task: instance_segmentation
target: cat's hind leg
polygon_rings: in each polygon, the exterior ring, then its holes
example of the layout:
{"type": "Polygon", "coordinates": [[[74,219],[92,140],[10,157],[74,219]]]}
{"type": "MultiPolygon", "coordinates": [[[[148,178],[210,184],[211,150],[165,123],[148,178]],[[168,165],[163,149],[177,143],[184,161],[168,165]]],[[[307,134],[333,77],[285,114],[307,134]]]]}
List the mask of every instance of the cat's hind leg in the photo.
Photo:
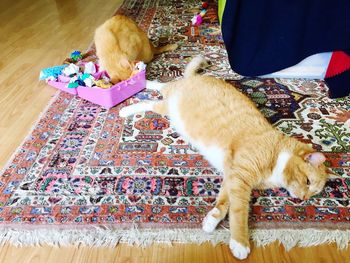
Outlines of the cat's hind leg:
{"type": "Polygon", "coordinates": [[[168,45],[156,47],[152,45],[152,49],[154,54],[160,54],[164,52],[171,51],[172,51],[178,48],[178,45],[176,44],[166,44],[168,45]]]}
{"type": "Polygon", "coordinates": [[[229,205],[229,198],[226,187],[224,182],[223,182],[218,196],[217,198],[215,207],[211,210],[208,213],[204,219],[202,224],[202,228],[205,232],[209,233],[213,232],[219,223],[223,220],[226,215],[228,211],[229,205]]]}

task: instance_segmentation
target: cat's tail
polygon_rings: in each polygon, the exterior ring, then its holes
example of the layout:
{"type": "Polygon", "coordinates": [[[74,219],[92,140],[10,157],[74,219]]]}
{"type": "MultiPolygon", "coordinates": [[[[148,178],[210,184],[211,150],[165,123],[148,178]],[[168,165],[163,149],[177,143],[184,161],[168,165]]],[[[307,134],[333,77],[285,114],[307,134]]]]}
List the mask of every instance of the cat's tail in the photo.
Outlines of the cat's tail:
{"type": "Polygon", "coordinates": [[[207,60],[203,57],[199,55],[195,57],[194,57],[186,67],[185,69],[184,76],[186,78],[196,75],[200,69],[207,67],[209,64],[207,60]]]}
{"type": "Polygon", "coordinates": [[[164,52],[171,51],[172,51],[178,48],[178,45],[176,44],[169,44],[167,45],[158,47],[154,47],[153,45],[153,50],[154,54],[160,54],[164,52]]]}

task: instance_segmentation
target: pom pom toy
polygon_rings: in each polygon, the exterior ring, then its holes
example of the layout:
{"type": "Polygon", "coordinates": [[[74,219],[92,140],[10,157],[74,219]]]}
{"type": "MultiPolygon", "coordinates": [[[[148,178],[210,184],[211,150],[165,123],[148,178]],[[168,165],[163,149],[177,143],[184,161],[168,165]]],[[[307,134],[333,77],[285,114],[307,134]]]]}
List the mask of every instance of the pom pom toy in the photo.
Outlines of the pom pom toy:
{"type": "Polygon", "coordinates": [[[202,8],[200,12],[198,13],[191,19],[192,25],[197,26],[198,26],[203,22],[203,18],[207,11],[208,3],[206,2],[202,2],[202,7],[200,8],[202,8]]]}
{"type": "Polygon", "coordinates": [[[64,64],[67,64],[81,62],[86,62],[95,61],[95,56],[93,52],[94,51],[89,51],[85,53],[81,53],[80,51],[75,51],[70,54],[70,57],[69,57],[64,60],[64,64]]]}
{"type": "Polygon", "coordinates": [[[199,26],[203,21],[202,16],[199,14],[196,15],[191,19],[192,25],[197,26],[199,26]]]}
{"type": "Polygon", "coordinates": [[[70,58],[74,61],[77,61],[81,59],[82,59],[82,53],[79,51],[74,51],[70,54],[70,58]]]}

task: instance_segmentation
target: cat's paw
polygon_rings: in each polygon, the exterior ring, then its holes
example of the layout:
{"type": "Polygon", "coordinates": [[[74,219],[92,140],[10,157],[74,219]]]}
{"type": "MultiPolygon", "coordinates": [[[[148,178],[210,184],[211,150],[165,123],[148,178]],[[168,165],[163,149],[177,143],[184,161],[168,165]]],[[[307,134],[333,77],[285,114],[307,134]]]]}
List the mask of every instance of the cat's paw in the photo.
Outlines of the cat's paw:
{"type": "Polygon", "coordinates": [[[132,106],[125,106],[127,107],[122,107],[124,108],[120,109],[119,114],[120,117],[125,118],[133,114],[133,112],[132,112],[130,107],[132,106]]]}
{"type": "Polygon", "coordinates": [[[171,51],[172,50],[176,50],[179,46],[179,45],[175,43],[176,44],[170,44],[169,46],[171,51]]]}
{"type": "Polygon", "coordinates": [[[159,91],[167,84],[159,82],[158,81],[154,81],[146,80],[146,89],[152,90],[156,90],[159,91]]]}
{"type": "Polygon", "coordinates": [[[230,242],[229,246],[232,253],[236,258],[241,260],[246,259],[250,252],[250,248],[245,246],[233,239],[231,239],[230,242]]]}
{"type": "Polygon", "coordinates": [[[202,228],[205,232],[209,233],[213,232],[221,220],[217,218],[214,217],[213,214],[219,214],[220,212],[217,208],[213,208],[212,210],[208,212],[208,213],[204,219],[202,224],[202,228]]]}

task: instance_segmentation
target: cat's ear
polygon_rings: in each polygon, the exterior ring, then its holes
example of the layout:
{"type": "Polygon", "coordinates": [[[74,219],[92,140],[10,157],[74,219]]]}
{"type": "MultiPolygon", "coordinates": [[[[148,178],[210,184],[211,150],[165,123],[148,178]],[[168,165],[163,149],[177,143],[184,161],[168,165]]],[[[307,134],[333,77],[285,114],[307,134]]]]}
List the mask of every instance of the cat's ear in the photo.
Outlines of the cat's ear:
{"type": "Polygon", "coordinates": [[[122,68],[127,69],[132,69],[133,67],[133,63],[130,62],[126,57],[122,57],[121,59],[120,57],[119,63],[122,68]]]}
{"type": "Polygon", "coordinates": [[[322,153],[318,152],[312,152],[314,153],[309,153],[304,155],[304,160],[308,162],[314,166],[317,167],[322,164],[326,161],[326,158],[322,153]]]}

